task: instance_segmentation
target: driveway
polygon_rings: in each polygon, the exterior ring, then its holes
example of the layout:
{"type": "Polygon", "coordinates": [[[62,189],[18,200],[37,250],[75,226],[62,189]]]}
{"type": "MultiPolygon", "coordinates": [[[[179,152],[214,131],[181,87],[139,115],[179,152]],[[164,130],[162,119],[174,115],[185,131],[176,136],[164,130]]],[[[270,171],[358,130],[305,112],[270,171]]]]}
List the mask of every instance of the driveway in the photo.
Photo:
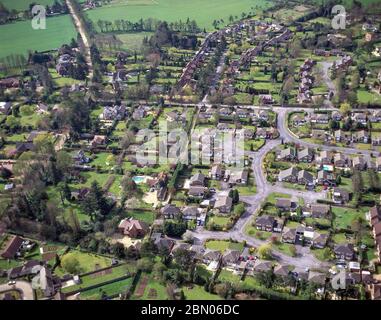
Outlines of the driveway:
{"type": "Polygon", "coordinates": [[[21,294],[22,300],[35,300],[34,293],[32,287],[30,283],[25,281],[16,281],[16,285],[12,285],[4,284],[0,285],[0,293],[5,293],[11,291],[17,291],[21,294]]]}

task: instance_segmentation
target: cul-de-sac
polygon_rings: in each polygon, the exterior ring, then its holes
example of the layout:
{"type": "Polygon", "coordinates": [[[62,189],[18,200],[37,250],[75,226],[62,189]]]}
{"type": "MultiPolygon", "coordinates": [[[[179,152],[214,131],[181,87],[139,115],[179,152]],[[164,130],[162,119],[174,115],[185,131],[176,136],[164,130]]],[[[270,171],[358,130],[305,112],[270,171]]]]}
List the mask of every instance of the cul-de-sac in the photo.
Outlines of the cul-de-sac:
{"type": "Polygon", "coordinates": [[[259,0],[43,0],[0,0],[0,300],[381,300],[381,3],[375,0],[307,1],[259,0]]]}

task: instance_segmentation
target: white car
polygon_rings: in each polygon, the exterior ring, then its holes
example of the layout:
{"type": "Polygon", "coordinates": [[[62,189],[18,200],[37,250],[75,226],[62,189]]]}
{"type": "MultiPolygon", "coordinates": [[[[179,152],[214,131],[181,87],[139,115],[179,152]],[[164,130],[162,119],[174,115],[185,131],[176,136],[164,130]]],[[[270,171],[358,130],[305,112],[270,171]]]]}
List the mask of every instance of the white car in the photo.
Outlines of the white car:
{"type": "Polygon", "coordinates": [[[16,283],[16,281],[9,281],[8,284],[10,286],[17,284],[16,283]]]}

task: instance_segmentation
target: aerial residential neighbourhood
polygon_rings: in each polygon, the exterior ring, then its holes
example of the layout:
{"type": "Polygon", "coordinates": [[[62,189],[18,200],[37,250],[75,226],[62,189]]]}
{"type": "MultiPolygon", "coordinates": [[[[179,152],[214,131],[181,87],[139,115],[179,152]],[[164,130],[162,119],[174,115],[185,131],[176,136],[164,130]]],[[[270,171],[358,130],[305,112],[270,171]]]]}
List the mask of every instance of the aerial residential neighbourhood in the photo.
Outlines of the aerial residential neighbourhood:
{"type": "Polygon", "coordinates": [[[258,0],[43,0],[45,25],[35,25],[32,7],[39,1],[23,0],[0,0],[0,300],[381,300],[381,3],[375,0],[309,1],[258,0]],[[341,5],[346,14],[338,16],[332,10],[333,5],[341,5]]]}

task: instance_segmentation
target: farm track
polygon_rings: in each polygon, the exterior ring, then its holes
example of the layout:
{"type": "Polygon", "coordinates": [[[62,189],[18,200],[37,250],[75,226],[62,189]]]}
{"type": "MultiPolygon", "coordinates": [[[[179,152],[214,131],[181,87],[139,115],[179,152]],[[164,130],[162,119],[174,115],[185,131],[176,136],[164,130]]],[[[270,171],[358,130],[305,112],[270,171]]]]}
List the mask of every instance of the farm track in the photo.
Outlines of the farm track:
{"type": "Polygon", "coordinates": [[[91,58],[90,49],[90,42],[91,44],[89,37],[83,24],[75,10],[72,1],[74,0],[66,0],[66,3],[68,7],[76,28],[81,37],[86,51],[85,56],[85,57],[89,70],[88,78],[91,80],[93,76],[93,66],[91,58]]]}

